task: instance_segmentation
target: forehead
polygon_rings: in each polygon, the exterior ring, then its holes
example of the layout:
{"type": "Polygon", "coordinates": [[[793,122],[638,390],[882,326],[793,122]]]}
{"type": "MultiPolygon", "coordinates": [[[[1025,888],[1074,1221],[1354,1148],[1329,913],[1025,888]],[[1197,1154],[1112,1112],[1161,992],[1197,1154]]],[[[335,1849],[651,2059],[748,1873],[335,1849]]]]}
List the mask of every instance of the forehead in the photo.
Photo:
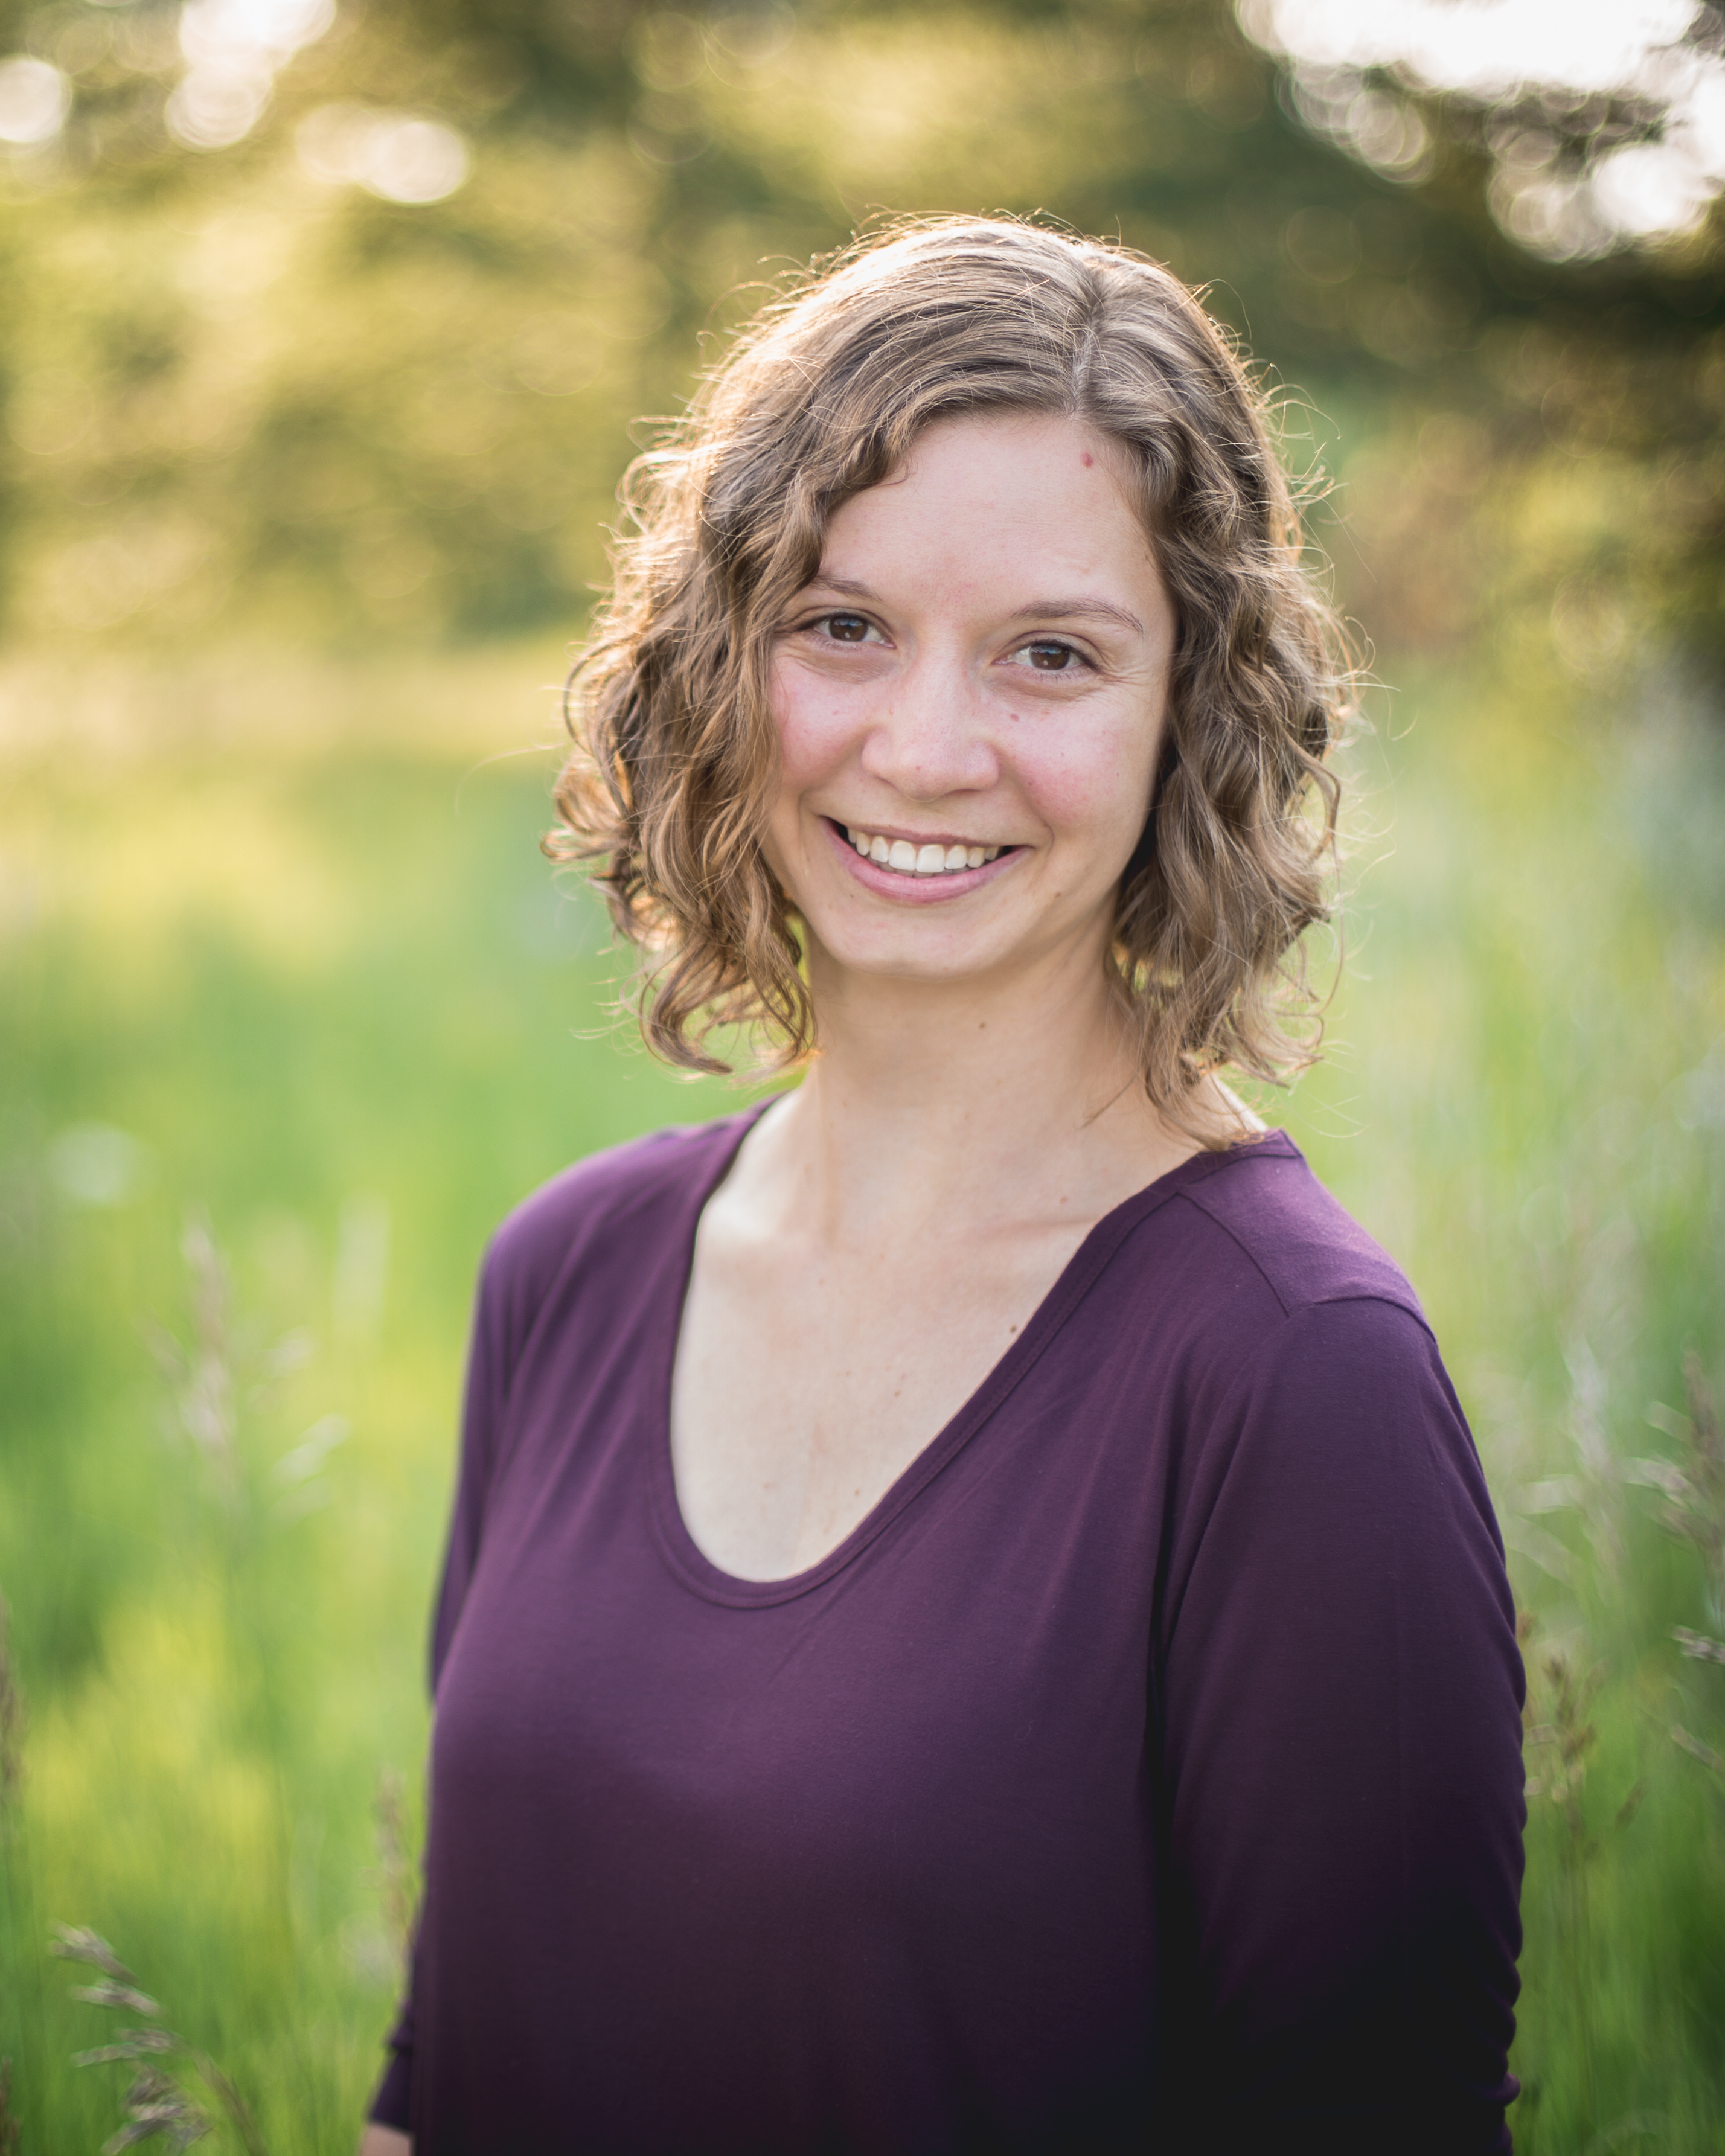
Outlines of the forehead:
{"type": "Polygon", "coordinates": [[[1131,462],[1122,445],[1085,420],[1060,413],[988,412],[938,419],[918,434],[901,465],[879,485],[845,501],[829,520],[821,564],[824,574],[878,576],[893,569],[913,581],[938,570],[944,579],[993,582],[1035,572],[1136,585],[1159,580],[1152,544],[1136,506],[1131,462]]]}

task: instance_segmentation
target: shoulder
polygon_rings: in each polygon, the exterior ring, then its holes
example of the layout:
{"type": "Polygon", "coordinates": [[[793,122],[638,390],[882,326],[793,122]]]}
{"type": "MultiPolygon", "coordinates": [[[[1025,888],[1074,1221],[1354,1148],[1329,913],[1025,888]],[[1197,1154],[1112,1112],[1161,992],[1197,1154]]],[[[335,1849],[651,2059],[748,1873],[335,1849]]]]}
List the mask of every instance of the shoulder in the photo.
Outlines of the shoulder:
{"type": "MultiPolygon", "coordinates": [[[[1193,1286],[1199,1294],[1226,1285],[1255,1305],[1260,1326],[1335,1306],[1376,1305],[1398,1312],[1430,1336],[1420,1300],[1400,1268],[1319,1182],[1291,1138],[1273,1131],[1261,1140],[1188,1162],[1174,1176],[1178,1231],[1191,1252],[1193,1286]]],[[[1363,1316],[1361,1322],[1381,1330],[1384,1321],[1363,1316]]]]}
{"type": "Polygon", "coordinates": [[[1224,1481],[1264,1532],[1266,1519],[1309,1520],[1313,1507],[1333,1507],[1337,1518],[1430,1517],[1430,1502],[1440,1485],[1496,1538],[1479,1466],[1464,1415],[1417,1296],[1399,1266],[1322,1186],[1291,1139],[1277,1132],[1257,1143],[1186,1163],[1163,1233],[1178,1240],[1188,1439],[1183,1463],[1202,1516],[1224,1481]]]}
{"type": "Polygon", "coordinates": [[[653,1270],[667,1255],[740,1141],[747,1117],[732,1115],[706,1124],[671,1127],[587,1158],[559,1173],[512,1210],[496,1229],[487,1250],[482,1271],[481,1299],[495,1322],[517,1337],[563,1281],[601,1264],[614,1277],[624,1260],[628,1270],[653,1270]]]}
{"type": "Polygon", "coordinates": [[[547,1248],[562,1249],[572,1237],[646,1216],[669,1206],[674,1209],[716,1169],[739,1139],[746,1117],[735,1115],[706,1123],[670,1127],[586,1158],[560,1172],[511,1210],[497,1229],[491,1245],[500,1263],[529,1263],[547,1248]]]}
{"type": "Polygon", "coordinates": [[[1412,1466],[1435,1443],[1446,1455],[1465,1461],[1471,1450],[1465,1423],[1419,1297],[1398,1265],[1322,1187],[1291,1138],[1275,1132],[1261,1140],[1214,1154],[1196,1156],[1145,1194],[1127,1237],[1109,1304],[1118,1330],[1134,1339],[1122,1352],[1153,1363],[1173,1414],[1182,1476],[1207,1457],[1216,1472],[1281,1455],[1290,1473],[1311,1474],[1325,1460],[1341,1471],[1363,1445],[1375,1459],[1412,1466]]]}

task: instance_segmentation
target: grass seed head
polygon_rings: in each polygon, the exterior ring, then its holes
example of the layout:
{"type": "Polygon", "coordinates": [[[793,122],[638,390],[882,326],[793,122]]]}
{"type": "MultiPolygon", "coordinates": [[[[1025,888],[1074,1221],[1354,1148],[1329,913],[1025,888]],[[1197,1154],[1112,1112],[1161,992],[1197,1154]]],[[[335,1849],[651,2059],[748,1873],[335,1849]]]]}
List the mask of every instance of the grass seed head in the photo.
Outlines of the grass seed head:
{"type": "Polygon", "coordinates": [[[95,1930],[56,1923],[53,1927],[55,1936],[49,1949],[55,1956],[95,1966],[121,1983],[134,1986],[137,1979],[118,1958],[111,1946],[95,1930]]]}
{"type": "Polygon", "coordinates": [[[74,1988],[70,1995],[82,2001],[106,2009],[121,2009],[151,2016],[159,2016],[162,2010],[159,2004],[132,1986],[110,1980],[95,1985],[74,1988]]]}
{"type": "Polygon", "coordinates": [[[380,1779],[375,1804],[379,1876],[385,1919],[393,1946],[403,1964],[410,1949],[413,1910],[413,1866],[409,1851],[403,1779],[398,1771],[386,1768],[380,1779]]]}
{"type": "Polygon", "coordinates": [[[1671,1740],[1679,1748],[1718,1775],[1725,1777],[1725,1757],[1680,1725],[1674,1725],[1671,1732],[1671,1740]]]}

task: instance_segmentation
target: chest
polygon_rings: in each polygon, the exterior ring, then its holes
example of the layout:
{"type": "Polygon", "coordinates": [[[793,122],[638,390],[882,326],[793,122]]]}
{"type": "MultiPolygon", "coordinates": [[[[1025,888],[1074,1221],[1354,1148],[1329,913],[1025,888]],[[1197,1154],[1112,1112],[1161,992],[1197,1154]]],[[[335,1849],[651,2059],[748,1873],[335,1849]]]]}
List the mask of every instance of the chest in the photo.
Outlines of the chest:
{"type": "Polygon", "coordinates": [[[686,1528],[712,1563],[745,1578],[782,1578],[807,1568],[849,1535],[972,1398],[1021,1334],[1081,1240],[1088,1221],[993,1236],[928,1235],[874,1240],[870,1248],[815,1253],[730,1232],[721,1216],[699,1238],[679,1337],[672,1398],[672,1445],[678,1502],[686,1528]]]}
{"type": "MultiPolygon", "coordinates": [[[[935,1779],[978,1778],[959,1810],[972,1820],[1009,1787],[1014,1819],[1034,1784],[1033,1814],[1106,1789],[1120,1826],[1136,1812],[1156,1630],[1156,1577],[1168,1450],[1159,1413],[1122,1414],[1122,1349],[1111,1341],[1088,1355],[1014,1351],[943,1430],[863,1532],[798,1576],[751,1584],[704,1564],[676,1505],[665,1434],[648,1403],[612,1386],[598,1358],[583,1358],[573,1388],[567,1359],[517,1374],[475,1569],[438,1691],[441,1737],[490,1789],[512,1759],[530,1805],[569,1778],[615,1794],[624,1815],[660,1802],[778,1818],[773,1836],[855,1847],[898,1821],[935,1779]]],[[[639,1346],[624,1342],[616,1360],[639,1363],[639,1346]]]]}
{"type": "MultiPolygon", "coordinates": [[[[679,1528],[659,1425],[608,1382],[603,1355],[516,1378],[476,1568],[438,1687],[428,1874],[444,2054],[489,2013],[502,2021],[496,2054],[514,2061],[578,2061],[577,2088],[556,2087],[545,2108],[581,2113],[578,2146],[730,2148],[706,2119],[675,2118],[648,2138],[641,2107],[681,2083],[729,2091],[752,2149],[1009,2148],[1006,2124],[974,2121],[985,2094],[1014,2131],[1038,2092],[1069,2125],[1072,2099],[1137,2074],[1156,1984],[1156,1842],[1147,1758],[1158,1485],[1138,1442],[1117,1445],[1052,1356],[957,1419],[905,1496],[833,1560],[797,1581],[752,1587],[711,1573],[679,1528]],[[886,2123],[835,2131],[831,2117],[854,2056],[856,2087],[886,2123]],[[552,1962],[543,1983],[524,1978],[524,1941],[552,1962]],[[1004,2088],[982,2090],[978,2061],[999,2056],[1004,2088]]],[[[521,2133],[510,2147],[565,2146],[554,2134],[521,2133]]]]}

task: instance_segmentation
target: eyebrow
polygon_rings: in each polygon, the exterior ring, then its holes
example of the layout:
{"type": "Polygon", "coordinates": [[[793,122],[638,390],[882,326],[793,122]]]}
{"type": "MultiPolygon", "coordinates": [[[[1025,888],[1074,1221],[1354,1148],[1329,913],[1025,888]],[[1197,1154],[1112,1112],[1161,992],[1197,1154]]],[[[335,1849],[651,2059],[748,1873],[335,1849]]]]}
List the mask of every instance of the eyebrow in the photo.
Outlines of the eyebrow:
{"type": "MultiPolygon", "coordinates": [[[[1034,601],[1014,610],[1010,619],[1016,620],[1035,619],[1070,621],[1093,620],[1109,623],[1141,636],[1146,634],[1142,622],[1131,611],[1097,598],[1063,598],[1034,601]]],[[[819,571],[805,589],[821,588],[839,595],[877,603],[877,595],[863,582],[819,571]]]]}
{"type": "Polygon", "coordinates": [[[1111,623],[1142,636],[1145,633],[1143,623],[1131,611],[1100,598],[1077,598],[1042,600],[1020,609],[1014,619],[1037,618],[1055,620],[1096,620],[1111,623]]]}

